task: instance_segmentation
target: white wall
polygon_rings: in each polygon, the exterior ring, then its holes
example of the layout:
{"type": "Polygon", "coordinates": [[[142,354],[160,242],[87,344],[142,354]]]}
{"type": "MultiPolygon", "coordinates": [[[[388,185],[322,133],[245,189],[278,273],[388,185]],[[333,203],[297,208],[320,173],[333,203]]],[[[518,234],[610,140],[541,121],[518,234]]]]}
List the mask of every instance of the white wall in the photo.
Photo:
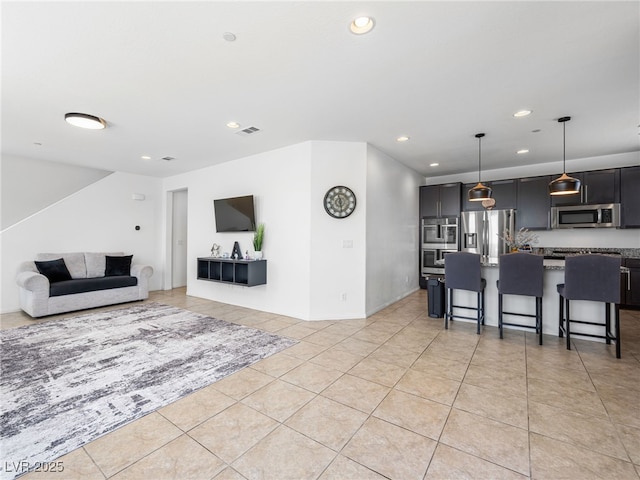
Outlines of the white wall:
{"type": "Polygon", "coordinates": [[[171,288],[183,287],[187,285],[187,269],[188,261],[187,246],[188,230],[187,226],[188,212],[188,193],[185,189],[173,192],[171,219],[171,275],[172,279],[171,284],[171,288]]]}
{"type": "Polygon", "coordinates": [[[309,192],[311,228],[310,259],[310,320],[361,318],[366,316],[366,253],[367,249],[366,226],[368,206],[367,199],[369,194],[366,183],[366,144],[359,142],[311,142],[311,180],[309,192]],[[356,208],[349,217],[338,219],[329,216],[325,211],[323,202],[325,194],[330,188],[338,185],[347,186],[353,191],[356,197],[356,208]]]}
{"type": "MultiPolygon", "coordinates": [[[[106,251],[121,251],[134,254],[134,262],[152,265],[155,272],[150,281],[150,290],[157,290],[161,287],[162,269],[159,253],[160,242],[158,238],[160,205],[161,179],[122,173],[114,173],[55,203],[22,221],[2,231],[0,237],[2,257],[2,275],[1,312],[9,312],[19,310],[18,291],[15,281],[16,269],[22,261],[31,260],[39,252],[106,251]],[[143,201],[132,200],[132,193],[142,193],[147,198],[143,201]],[[136,225],[142,228],[138,231],[134,230],[136,225]]],[[[52,179],[56,179],[58,175],[52,175],[52,179]]]]}
{"type": "Polygon", "coordinates": [[[3,155],[0,160],[1,182],[1,226],[2,230],[33,214],[96,181],[112,173],[108,171],[24,158],[7,155],[3,155]]]}
{"type": "Polygon", "coordinates": [[[422,176],[369,145],[367,152],[367,209],[366,232],[367,239],[366,260],[366,314],[370,315],[419,288],[418,279],[419,242],[418,237],[418,191],[424,180],[422,176]]]}
{"type": "Polygon", "coordinates": [[[252,156],[164,179],[163,188],[164,192],[188,188],[188,241],[187,294],[195,296],[301,318],[309,318],[310,244],[311,223],[309,218],[310,202],[311,143],[304,143],[252,156]],[[244,256],[246,250],[252,251],[252,233],[215,233],[213,199],[245,195],[254,195],[257,222],[265,224],[264,256],[267,261],[267,285],[247,287],[205,281],[196,279],[197,258],[209,256],[212,244],[218,242],[224,252],[231,252],[234,242],[238,240],[244,256]]]}

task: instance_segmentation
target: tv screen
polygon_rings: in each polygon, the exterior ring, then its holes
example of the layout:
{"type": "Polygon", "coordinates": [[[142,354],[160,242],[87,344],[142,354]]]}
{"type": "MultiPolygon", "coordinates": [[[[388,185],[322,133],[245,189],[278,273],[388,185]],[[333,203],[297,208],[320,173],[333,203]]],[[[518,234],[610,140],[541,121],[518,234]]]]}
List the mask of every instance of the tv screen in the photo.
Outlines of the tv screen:
{"type": "Polygon", "coordinates": [[[217,232],[230,232],[251,231],[255,231],[255,223],[254,204],[253,195],[214,200],[214,210],[217,232]]]}

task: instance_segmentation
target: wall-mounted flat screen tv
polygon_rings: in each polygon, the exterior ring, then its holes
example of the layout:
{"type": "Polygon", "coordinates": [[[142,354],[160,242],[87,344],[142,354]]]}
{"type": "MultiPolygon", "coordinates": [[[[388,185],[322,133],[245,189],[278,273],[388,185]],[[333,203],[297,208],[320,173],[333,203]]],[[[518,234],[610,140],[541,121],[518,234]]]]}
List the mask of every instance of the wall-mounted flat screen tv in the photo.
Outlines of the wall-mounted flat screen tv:
{"type": "Polygon", "coordinates": [[[255,231],[255,221],[254,202],[253,195],[219,199],[214,200],[214,212],[217,232],[232,232],[255,231]]]}

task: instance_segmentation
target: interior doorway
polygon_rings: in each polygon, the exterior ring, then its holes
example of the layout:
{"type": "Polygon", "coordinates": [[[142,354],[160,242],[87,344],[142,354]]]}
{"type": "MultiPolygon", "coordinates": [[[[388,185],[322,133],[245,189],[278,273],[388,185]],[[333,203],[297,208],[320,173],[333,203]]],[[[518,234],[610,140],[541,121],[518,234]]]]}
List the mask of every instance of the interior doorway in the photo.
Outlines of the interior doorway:
{"type": "Polygon", "coordinates": [[[188,215],[188,189],[183,189],[170,192],[171,200],[169,203],[171,215],[170,230],[170,260],[171,264],[170,285],[171,288],[183,287],[187,285],[187,275],[188,215]]]}

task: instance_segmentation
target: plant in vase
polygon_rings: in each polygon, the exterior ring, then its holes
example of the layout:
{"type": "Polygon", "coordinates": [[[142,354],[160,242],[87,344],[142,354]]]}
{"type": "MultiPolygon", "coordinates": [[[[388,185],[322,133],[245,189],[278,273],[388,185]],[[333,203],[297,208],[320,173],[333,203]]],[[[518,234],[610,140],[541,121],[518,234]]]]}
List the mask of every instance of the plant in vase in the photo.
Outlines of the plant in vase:
{"type": "Polygon", "coordinates": [[[505,229],[502,236],[498,235],[510,248],[512,252],[523,251],[531,251],[531,245],[536,243],[540,240],[537,235],[532,233],[526,228],[521,228],[514,234],[507,229],[505,229]]]}
{"type": "Polygon", "coordinates": [[[254,251],[254,259],[258,260],[262,259],[263,255],[262,250],[264,235],[265,225],[262,223],[258,224],[254,233],[253,243],[254,251]]]}

